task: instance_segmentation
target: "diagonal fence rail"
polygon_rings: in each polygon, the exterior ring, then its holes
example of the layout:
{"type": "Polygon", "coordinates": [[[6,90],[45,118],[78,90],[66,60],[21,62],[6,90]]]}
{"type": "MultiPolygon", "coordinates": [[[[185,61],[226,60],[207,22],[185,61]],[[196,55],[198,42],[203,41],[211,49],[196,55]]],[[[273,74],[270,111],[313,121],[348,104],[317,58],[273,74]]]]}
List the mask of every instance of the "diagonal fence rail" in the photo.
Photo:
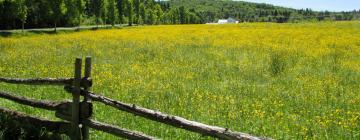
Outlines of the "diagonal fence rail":
{"type": "MultiPolygon", "coordinates": [[[[259,140],[262,138],[255,137],[248,134],[238,132],[234,132],[226,128],[216,127],[218,126],[212,126],[197,122],[188,120],[184,118],[176,116],[170,115],[157,111],[141,107],[134,104],[128,104],[113,100],[113,99],[105,97],[95,93],[82,90],[80,94],[86,96],[94,101],[100,102],[106,105],[108,105],[117,109],[123,111],[155,121],[173,126],[179,128],[194,132],[199,133],[203,135],[210,136],[222,139],[227,139],[231,140],[238,139],[246,139],[259,140]]],[[[70,92],[74,89],[69,86],[65,86],[66,91],[70,92]]]]}
{"type": "Polygon", "coordinates": [[[93,113],[93,101],[98,102],[129,113],[151,120],[169,125],[189,131],[220,139],[229,140],[263,140],[268,138],[257,137],[244,133],[232,131],[226,128],[204,124],[199,122],[192,121],[181,117],[167,114],[157,111],[141,107],[134,104],[129,104],[118,101],[112,99],[90,91],[92,86],[91,73],[91,57],[87,57],[85,60],[85,64],[84,77],[81,76],[82,60],[78,57],[75,62],[74,78],[62,78],[58,79],[52,78],[23,79],[11,78],[0,78],[0,83],[3,82],[13,84],[36,85],[51,85],[64,86],[65,91],[71,93],[73,98],[72,101],[55,102],[47,101],[41,101],[18,96],[12,93],[0,91],[0,98],[8,99],[17,103],[43,109],[54,111],[57,118],[64,120],[60,122],[56,122],[34,117],[15,111],[10,110],[0,107],[0,113],[11,116],[15,120],[23,123],[36,125],[40,127],[44,127],[50,130],[68,135],[73,140],[89,140],[89,128],[98,130],[115,135],[122,138],[140,140],[150,140],[159,139],[152,136],[149,136],[140,132],[132,131],[115,126],[92,120],[91,117],[93,113]],[[83,101],[79,101],[81,96],[84,97],[83,101]]]}

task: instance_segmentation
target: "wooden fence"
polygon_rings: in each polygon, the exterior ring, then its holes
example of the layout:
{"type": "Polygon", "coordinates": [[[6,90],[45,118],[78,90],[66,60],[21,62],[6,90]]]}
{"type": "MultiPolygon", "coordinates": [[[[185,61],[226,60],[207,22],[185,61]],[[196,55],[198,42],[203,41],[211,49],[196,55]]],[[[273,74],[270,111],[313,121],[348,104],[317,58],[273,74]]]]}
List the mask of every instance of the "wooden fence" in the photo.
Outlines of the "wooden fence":
{"type": "Polygon", "coordinates": [[[99,102],[117,109],[123,111],[148,119],[197,133],[215,138],[229,140],[262,140],[268,138],[263,138],[249,135],[249,134],[232,131],[226,128],[208,125],[199,122],[191,121],[181,117],[170,115],[149,109],[143,108],[134,104],[128,104],[108,98],[96,93],[90,92],[90,88],[92,87],[91,72],[91,57],[86,57],[84,75],[82,78],[82,58],[77,58],[75,62],[74,78],[55,79],[51,78],[37,79],[26,79],[0,78],[0,82],[15,84],[36,85],[54,85],[63,86],[66,91],[72,94],[72,102],[67,101],[61,102],[57,102],[41,101],[18,96],[7,92],[0,92],[0,98],[8,99],[17,103],[30,106],[32,107],[55,111],[55,116],[65,121],[51,121],[31,116],[15,111],[0,107],[0,113],[7,114],[13,119],[19,122],[33,125],[40,128],[46,128],[46,130],[68,135],[73,140],[89,140],[89,128],[95,129],[127,139],[148,140],[159,139],[154,137],[146,135],[142,133],[128,130],[107,124],[95,121],[90,119],[93,113],[92,104],[93,101],[99,102]],[[80,96],[84,96],[83,101],[80,101],[80,96]]]}

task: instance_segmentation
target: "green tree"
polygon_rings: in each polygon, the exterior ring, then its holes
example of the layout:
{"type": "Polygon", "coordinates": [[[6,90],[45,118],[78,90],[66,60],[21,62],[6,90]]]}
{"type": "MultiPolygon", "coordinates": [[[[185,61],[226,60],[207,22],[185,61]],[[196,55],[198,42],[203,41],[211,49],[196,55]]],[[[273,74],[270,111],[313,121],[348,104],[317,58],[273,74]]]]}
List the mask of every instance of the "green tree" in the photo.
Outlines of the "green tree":
{"type": "Polygon", "coordinates": [[[123,24],[124,22],[125,8],[126,4],[126,0],[117,0],[116,3],[118,5],[116,5],[118,12],[119,20],[120,24],[123,24]]]}
{"type": "Polygon", "coordinates": [[[156,23],[156,16],[155,12],[151,9],[149,9],[147,13],[148,15],[147,20],[148,20],[147,24],[152,25],[156,23]]]}
{"type": "Polygon", "coordinates": [[[187,22],[187,11],[186,11],[184,6],[182,6],[179,8],[179,12],[180,22],[182,24],[186,24],[187,22]]]}
{"type": "Polygon", "coordinates": [[[108,3],[108,9],[107,7],[108,11],[108,15],[107,13],[108,17],[107,15],[109,21],[113,27],[115,24],[116,17],[115,4],[115,0],[109,0],[108,3]]]}
{"type": "Polygon", "coordinates": [[[51,8],[52,16],[54,24],[54,30],[56,33],[57,29],[57,24],[59,21],[63,13],[63,0],[53,0],[49,1],[49,3],[51,8]]]}
{"type": "Polygon", "coordinates": [[[84,13],[85,8],[85,4],[84,0],[76,0],[76,4],[77,10],[78,16],[77,14],[78,18],[78,29],[80,29],[81,21],[82,21],[82,17],[84,13]]]}
{"type": "Polygon", "coordinates": [[[144,3],[141,3],[139,6],[139,12],[142,23],[146,22],[146,11],[147,13],[144,3]]]}
{"type": "Polygon", "coordinates": [[[155,7],[156,20],[156,24],[161,24],[162,22],[163,14],[163,10],[162,10],[160,5],[158,3],[155,7]]]}
{"type": "Polygon", "coordinates": [[[91,5],[94,16],[95,15],[96,21],[96,25],[97,29],[100,22],[101,17],[103,13],[102,13],[104,5],[104,1],[102,0],[92,0],[91,5]]]}
{"type": "Polygon", "coordinates": [[[132,26],[133,22],[133,1],[131,0],[127,0],[127,8],[126,8],[128,20],[128,25],[131,26],[132,26]]]}
{"type": "Polygon", "coordinates": [[[108,11],[107,7],[108,9],[108,0],[103,0],[103,5],[100,10],[101,10],[100,15],[101,20],[100,20],[102,25],[105,25],[106,23],[108,11]]]}
{"type": "Polygon", "coordinates": [[[27,7],[25,1],[26,0],[16,0],[17,10],[17,16],[20,20],[22,24],[22,33],[24,30],[24,24],[26,23],[27,15],[27,7]]]}
{"type": "Polygon", "coordinates": [[[139,24],[140,16],[140,0],[133,0],[134,10],[134,22],[135,24],[139,24]]]}
{"type": "Polygon", "coordinates": [[[144,2],[146,7],[149,9],[152,9],[154,4],[154,0],[145,0],[144,2]]]}
{"type": "Polygon", "coordinates": [[[170,10],[171,14],[171,18],[172,24],[178,24],[180,20],[179,18],[180,18],[179,14],[179,10],[176,8],[170,10]]]}
{"type": "Polygon", "coordinates": [[[78,12],[76,8],[76,5],[74,4],[75,0],[64,0],[65,8],[66,10],[64,14],[64,18],[67,22],[68,27],[69,26],[72,26],[77,24],[76,17],[77,19],[78,12]]]}
{"type": "Polygon", "coordinates": [[[191,12],[189,14],[189,23],[193,24],[197,24],[201,22],[199,22],[200,19],[199,18],[195,13],[191,12]]]}
{"type": "Polygon", "coordinates": [[[0,26],[4,26],[1,28],[6,29],[11,29],[15,27],[15,18],[17,17],[16,12],[17,11],[16,4],[11,0],[4,0],[2,3],[2,11],[1,16],[2,16],[0,20],[1,25],[0,26]]]}

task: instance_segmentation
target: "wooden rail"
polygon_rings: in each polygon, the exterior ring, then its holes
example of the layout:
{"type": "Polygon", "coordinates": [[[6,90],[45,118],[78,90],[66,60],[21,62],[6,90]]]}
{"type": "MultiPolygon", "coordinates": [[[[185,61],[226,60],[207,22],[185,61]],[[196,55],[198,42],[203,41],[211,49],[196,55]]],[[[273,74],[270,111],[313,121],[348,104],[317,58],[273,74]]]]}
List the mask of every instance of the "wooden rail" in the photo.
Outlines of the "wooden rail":
{"type": "Polygon", "coordinates": [[[27,79],[9,78],[0,78],[0,82],[2,82],[14,84],[34,85],[68,85],[72,84],[73,80],[72,78],[57,79],[55,78],[43,78],[31,79],[27,79]]]}
{"type": "Polygon", "coordinates": [[[4,92],[0,91],[0,98],[2,98],[6,99],[11,100],[17,103],[34,107],[44,109],[56,111],[58,109],[61,104],[62,103],[53,102],[43,101],[39,101],[31,99],[28,99],[24,97],[16,96],[15,96],[11,93],[4,92]]]}
{"type": "Polygon", "coordinates": [[[62,134],[65,134],[69,132],[67,130],[71,128],[70,125],[70,123],[65,122],[61,122],[51,121],[30,116],[16,111],[9,110],[5,108],[0,107],[0,113],[3,114],[10,116],[11,118],[12,119],[23,124],[30,124],[36,127],[41,128],[46,128],[47,131],[54,132],[62,134]]]}
{"type": "Polygon", "coordinates": [[[268,138],[257,137],[244,133],[232,131],[227,128],[209,125],[193,121],[177,116],[170,115],[153,110],[141,107],[134,104],[129,104],[114,100],[110,98],[91,92],[90,90],[92,86],[91,73],[91,57],[86,57],[85,64],[84,77],[81,76],[82,59],[77,58],[75,62],[74,78],[66,78],[58,79],[50,78],[28,79],[4,78],[0,78],[0,82],[3,82],[13,84],[38,85],[62,85],[67,92],[71,93],[73,97],[72,102],[68,101],[59,102],[41,101],[13,95],[12,93],[4,92],[0,92],[0,98],[8,99],[17,103],[47,110],[56,111],[56,117],[69,122],[55,122],[34,117],[28,116],[24,114],[6,109],[0,107],[0,113],[9,114],[17,121],[42,127],[50,128],[46,130],[52,130],[67,134],[72,140],[89,140],[89,128],[95,129],[127,139],[146,140],[153,140],[157,138],[143,134],[139,132],[131,131],[107,124],[95,121],[91,119],[92,113],[92,101],[96,101],[123,111],[148,119],[197,133],[215,138],[227,140],[262,140],[268,138]],[[84,100],[80,102],[80,96],[84,96],[84,100]]]}
{"type": "Polygon", "coordinates": [[[91,128],[105,132],[116,135],[117,136],[124,138],[138,140],[157,140],[157,138],[150,136],[148,136],[139,132],[131,131],[114,126],[107,124],[95,121],[88,119],[84,120],[83,119],[83,124],[90,127],[91,128]]]}
{"type": "MultiPolygon", "coordinates": [[[[190,131],[202,134],[203,135],[211,136],[216,138],[230,140],[244,139],[251,140],[260,140],[265,138],[255,137],[245,133],[235,132],[228,129],[215,126],[207,125],[199,122],[191,121],[181,117],[170,115],[149,109],[143,108],[134,104],[128,104],[118,101],[90,92],[82,90],[80,95],[86,96],[94,101],[97,101],[102,103],[113,107],[119,110],[123,111],[155,121],[190,131]]],[[[65,86],[65,90],[69,92],[73,90],[73,88],[69,86],[65,86]]]]}

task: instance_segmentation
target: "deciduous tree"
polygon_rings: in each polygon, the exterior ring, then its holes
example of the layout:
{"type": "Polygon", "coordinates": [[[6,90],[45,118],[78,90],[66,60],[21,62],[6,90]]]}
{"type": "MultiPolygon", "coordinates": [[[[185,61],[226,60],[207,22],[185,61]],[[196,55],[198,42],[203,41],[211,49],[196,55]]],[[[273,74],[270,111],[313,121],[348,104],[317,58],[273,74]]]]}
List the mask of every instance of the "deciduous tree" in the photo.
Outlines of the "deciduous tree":
{"type": "Polygon", "coordinates": [[[140,14],[140,0],[133,0],[134,10],[134,22],[135,24],[139,24],[140,14]]]}
{"type": "Polygon", "coordinates": [[[107,16],[108,20],[113,27],[115,24],[116,17],[116,13],[115,9],[116,11],[115,7],[116,8],[115,4],[115,0],[109,0],[108,2],[108,6],[107,10],[108,8],[107,16]]]}
{"type": "Polygon", "coordinates": [[[104,0],[92,0],[91,5],[94,16],[95,15],[96,21],[96,25],[97,29],[100,22],[101,17],[103,13],[102,13],[104,5],[104,0]]]}
{"type": "Polygon", "coordinates": [[[126,0],[117,0],[116,2],[116,6],[118,11],[118,15],[120,24],[123,24],[124,22],[125,8],[126,4],[126,0]]]}
{"type": "Polygon", "coordinates": [[[77,10],[78,16],[77,14],[78,18],[78,29],[80,29],[81,23],[85,8],[85,1],[83,0],[76,0],[76,4],[77,10]]]}
{"type": "Polygon", "coordinates": [[[127,0],[127,4],[125,5],[127,5],[126,12],[127,10],[128,24],[130,26],[132,26],[133,22],[133,1],[131,0],[127,0]]]}
{"type": "Polygon", "coordinates": [[[22,33],[24,30],[24,26],[26,22],[27,16],[27,7],[25,1],[26,0],[16,0],[17,12],[17,16],[20,20],[22,24],[22,33]]]}
{"type": "Polygon", "coordinates": [[[63,13],[63,9],[64,5],[63,4],[63,0],[53,0],[49,1],[49,3],[51,8],[52,16],[54,24],[54,30],[56,33],[57,29],[57,24],[59,21],[63,13]]]}
{"type": "Polygon", "coordinates": [[[186,24],[187,12],[184,6],[182,6],[179,8],[179,12],[180,22],[182,24],[186,24]]]}
{"type": "Polygon", "coordinates": [[[140,3],[139,8],[140,12],[139,10],[140,14],[140,17],[143,23],[147,21],[146,16],[147,15],[146,12],[147,12],[145,7],[144,3],[140,3]]]}

